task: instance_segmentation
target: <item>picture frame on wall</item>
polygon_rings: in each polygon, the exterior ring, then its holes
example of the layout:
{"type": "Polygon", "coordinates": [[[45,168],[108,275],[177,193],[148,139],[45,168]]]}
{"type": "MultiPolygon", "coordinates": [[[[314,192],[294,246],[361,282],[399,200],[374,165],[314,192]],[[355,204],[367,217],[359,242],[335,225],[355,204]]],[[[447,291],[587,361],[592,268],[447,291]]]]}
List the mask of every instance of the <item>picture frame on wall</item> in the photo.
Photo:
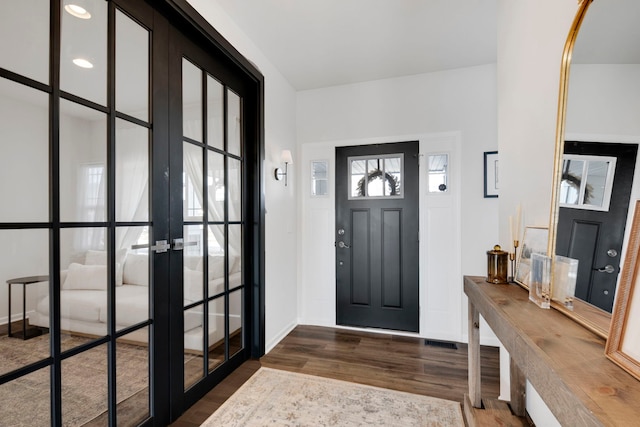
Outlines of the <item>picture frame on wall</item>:
{"type": "Polygon", "coordinates": [[[526,226],[524,232],[523,239],[517,255],[517,266],[515,276],[515,281],[526,289],[529,289],[531,268],[531,257],[533,253],[547,255],[548,235],[548,227],[542,227],[526,226]]]}
{"type": "Polygon", "coordinates": [[[498,151],[491,151],[487,152],[484,152],[484,198],[497,198],[499,191],[498,157],[498,151]]]}
{"type": "Polygon", "coordinates": [[[640,253],[640,201],[636,201],[634,214],[629,241],[614,305],[608,338],[606,343],[605,352],[606,356],[637,379],[640,380],[640,321],[640,282],[640,253]]]}

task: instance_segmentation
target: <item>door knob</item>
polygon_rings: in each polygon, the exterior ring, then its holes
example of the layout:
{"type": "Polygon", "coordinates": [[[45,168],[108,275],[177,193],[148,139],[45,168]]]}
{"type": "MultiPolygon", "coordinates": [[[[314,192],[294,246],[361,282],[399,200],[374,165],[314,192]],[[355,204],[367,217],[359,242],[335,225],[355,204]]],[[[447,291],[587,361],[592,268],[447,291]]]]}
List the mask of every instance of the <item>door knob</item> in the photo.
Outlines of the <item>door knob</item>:
{"type": "Polygon", "coordinates": [[[602,268],[594,269],[596,268],[592,269],[599,272],[604,272],[610,274],[614,272],[615,270],[615,268],[611,265],[609,264],[602,268]]]}
{"type": "Polygon", "coordinates": [[[341,248],[350,248],[350,246],[346,244],[342,241],[339,241],[338,243],[338,247],[341,248]]]}

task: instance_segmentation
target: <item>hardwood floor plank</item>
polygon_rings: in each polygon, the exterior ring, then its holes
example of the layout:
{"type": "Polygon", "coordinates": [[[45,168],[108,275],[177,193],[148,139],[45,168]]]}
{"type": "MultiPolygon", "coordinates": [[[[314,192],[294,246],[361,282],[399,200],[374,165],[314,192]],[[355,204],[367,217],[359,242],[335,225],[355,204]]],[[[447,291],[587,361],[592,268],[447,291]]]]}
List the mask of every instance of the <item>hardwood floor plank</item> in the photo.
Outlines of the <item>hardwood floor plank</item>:
{"type": "MultiPolygon", "coordinates": [[[[457,349],[425,345],[424,339],[333,328],[310,326],[298,326],[269,353],[258,361],[248,361],[185,413],[172,425],[180,427],[199,426],[212,413],[261,366],[336,379],[436,397],[464,403],[464,394],[468,393],[467,374],[467,344],[457,344],[457,349]]],[[[482,347],[481,354],[483,397],[497,398],[499,391],[499,352],[498,348],[482,347]]]]}

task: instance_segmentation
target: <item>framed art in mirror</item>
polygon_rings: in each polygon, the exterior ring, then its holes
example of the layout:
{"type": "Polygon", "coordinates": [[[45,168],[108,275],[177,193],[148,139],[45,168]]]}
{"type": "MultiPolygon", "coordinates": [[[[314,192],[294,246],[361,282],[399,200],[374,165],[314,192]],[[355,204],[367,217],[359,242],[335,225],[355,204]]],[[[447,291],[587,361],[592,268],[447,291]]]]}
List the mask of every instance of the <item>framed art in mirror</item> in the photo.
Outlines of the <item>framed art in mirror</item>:
{"type": "Polygon", "coordinates": [[[538,227],[526,226],[524,232],[522,245],[518,256],[517,267],[515,277],[515,281],[527,289],[529,289],[531,268],[531,258],[534,253],[546,255],[547,254],[548,232],[548,227],[538,227]]]}
{"type": "Polygon", "coordinates": [[[612,317],[611,325],[605,351],[607,357],[620,366],[640,381],[640,321],[640,286],[638,282],[640,278],[640,201],[636,201],[635,210],[628,247],[621,278],[621,285],[617,294],[612,317]]]}
{"type": "Polygon", "coordinates": [[[498,198],[499,190],[498,158],[498,151],[492,151],[490,152],[484,152],[484,198],[498,198]]]}

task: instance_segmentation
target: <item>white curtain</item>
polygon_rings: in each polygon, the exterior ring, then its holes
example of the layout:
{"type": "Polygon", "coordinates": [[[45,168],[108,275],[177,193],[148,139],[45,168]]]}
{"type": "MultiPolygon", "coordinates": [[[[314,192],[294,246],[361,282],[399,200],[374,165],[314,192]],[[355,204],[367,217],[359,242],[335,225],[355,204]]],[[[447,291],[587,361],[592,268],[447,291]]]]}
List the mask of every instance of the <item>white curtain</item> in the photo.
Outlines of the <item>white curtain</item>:
{"type": "MultiPolygon", "coordinates": [[[[184,161],[183,159],[185,178],[190,180],[195,189],[195,193],[201,206],[205,209],[203,197],[205,181],[207,185],[209,203],[208,210],[209,220],[223,221],[224,217],[224,200],[229,196],[229,220],[242,220],[239,210],[241,189],[240,174],[237,174],[238,179],[229,179],[228,191],[220,191],[223,181],[222,156],[216,153],[209,154],[209,171],[206,180],[204,176],[203,157],[203,149],[193,145],[186,145],[187,149],[183,151],[184,161]],[[239,200],[234,204],[233,200],[239,200]]],[[[229,226],[229,256],[233,258],[241,255],[240,227],[229,226]]],[[[210,225],[209,228],[218,242],[223,245],[225,241],[224,228],[219,225],[210,225]]],[[[230,169],[229,173],[230,177],[235,175],[230,169]]]]}
{"type": "MultiPolygon", "coordinates": [[[[118,120],[116,132],[116,220],[122,222],[149,221],[149,134],[146,128],[118,120]]],[[[116,249],[129,248],[138,241],[144,227],[130,227],[116,234],[116,249]]]]}
{"type": "MultiPolygon", "coordinates": [[[[106,206],[105,202],[106,182],[106,169],[104,164],[100,163],[89,163],[78,166],[78,184],[77,188],[78,194],[77,202],[78,216],[78,220],[82,222],[104,222],[106,219],[106,206]]],[[[104,228],[82,228],[75,233],[74,250],[80,253],[84,253],[88,249],[104,250],[105,246],[105,235],[104,228]]]]}

